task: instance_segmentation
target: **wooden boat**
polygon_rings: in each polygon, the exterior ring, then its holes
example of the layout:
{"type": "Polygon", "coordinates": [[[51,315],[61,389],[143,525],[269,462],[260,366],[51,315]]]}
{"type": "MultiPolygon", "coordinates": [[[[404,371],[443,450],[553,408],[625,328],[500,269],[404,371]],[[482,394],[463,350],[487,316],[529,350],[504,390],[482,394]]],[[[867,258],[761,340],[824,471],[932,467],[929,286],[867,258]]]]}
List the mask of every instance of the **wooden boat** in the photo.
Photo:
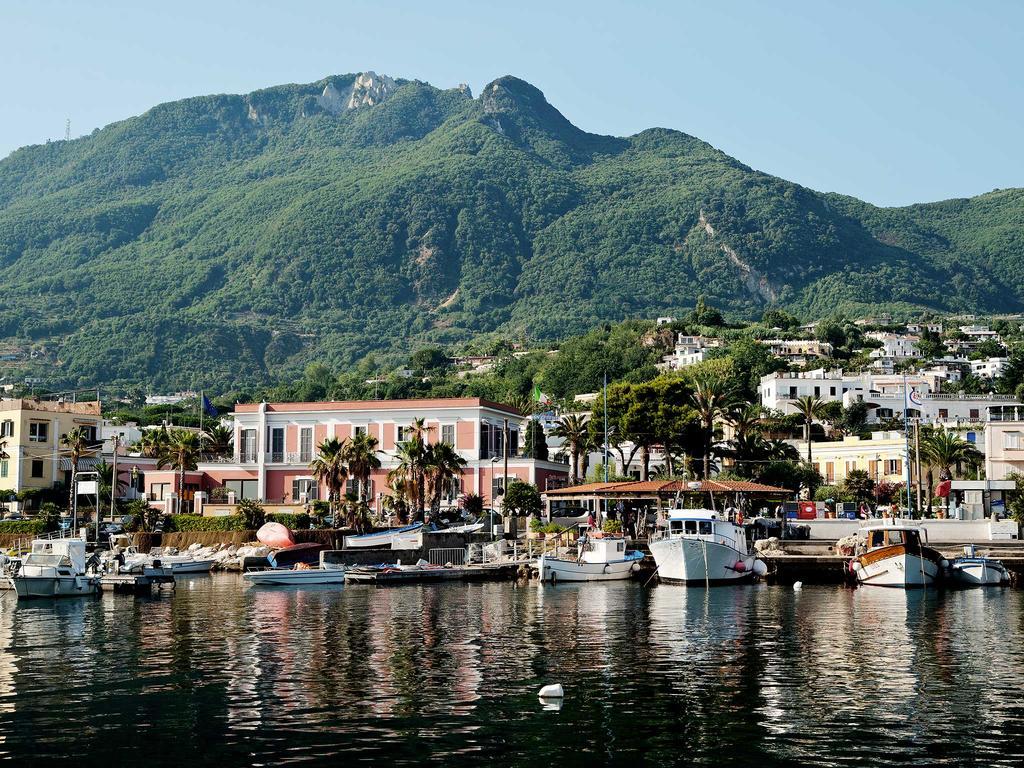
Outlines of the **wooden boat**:
{"type": "Polygon", "coordinates": [[[645,554],[638,551],[627,551],[625,537],[620,537],[591,535],[580,540],[578,545],[580,549],[579,557],[575,559],[560,558],[543,555],[536,561],[541,581],[555,583],[561,581],[599,581],[628,579],[638,567],[645,554]]]}
{"type": "Polygon", "coordinates": [[[949,574],[952,585],[961,587],[1000,586],[1009,584],[1010,578],[1008,569],[998,560],[976,555],[975,545],[969,545],[964,548],[964,556],[954,559],[950,565],[949,574]]]}
{"type": "Polygon", "coordinates": [[[934,586],[941,577],[948,563],[939,552],[926,546],[927,534],[923,529],[912,526],[882,524],[864,529],[865,541],[858,545],[859,554],[851,561],[850,567],[860,585],[902,588],[918,588],[934,586]]]}
{"type": "Polygon", "coordinates": [[[666,529],[660,537],[652,540],[649,546],[656,563],[659,580],[669,582],[710,585],[738,584],[763,575],[768,571],[765,563],[750,552],[744,529],[728,520],[722,520],[716,511],[700,509],[679,509],[673,511],[667,521],[666,529]]]}
{"type": "Polygon", "coordinates": [[[395,549],[405,549],[416,548],[420,546],[423,523],[419,522],[403,527],[366,534],[345,536],[344,545],[346,549],[381,547],[395,549]]]}
{"type": "Polygon", "coordinates": [[[95,594],[99,591],[100,583],[99,574],[87,574],[86,544],[83,539],[39,539],[33,541],[30,553],[26,555],[17,569],[7,577],[19,599],[79,596],[95,594]]]}

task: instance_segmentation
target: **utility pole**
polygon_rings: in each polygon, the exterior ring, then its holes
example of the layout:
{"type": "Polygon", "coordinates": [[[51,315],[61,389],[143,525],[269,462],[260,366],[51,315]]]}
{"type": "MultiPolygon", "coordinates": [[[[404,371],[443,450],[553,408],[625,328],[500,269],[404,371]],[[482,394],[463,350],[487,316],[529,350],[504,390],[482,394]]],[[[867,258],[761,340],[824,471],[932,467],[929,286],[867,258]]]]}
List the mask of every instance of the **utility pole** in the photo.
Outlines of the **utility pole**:
{"type": "Polygon", "coordinates": [[[112,478],[111,499],[111,511],[110,509],[111,522],[113,522],[115,515],[117,486],[118,484],[117,463],[117,459],[119,443],[119,434],[114,433],[113,438],[112,478]]]}
{"type": "MultiPolygon", "coordinates": [[[[504,417],[503,424],[503,469],[502,492],[503,497],[502,506],[502,513],[507,516],[508,465],[509,453],[509,419],[504,417]]],[[[514,517],[505,517],[509,521],[509,529],[513,536],[517,536],[516,522],[514,517]]]]}
{"type": "MultiPolygon", "coordinates": [[[[922,500],[922,478],[921,465],[920,442],[920,418],[915,419],[915,460],[917,483],[917,502],[918,514],[922,515],[923,511],[922,500]]],[[[931,488],[928,493],[931,494],[931,488]]]]}
{"type": "Polygon", "coordinates": [[[607,373],[606,369],[604,373],[603,388],[604,416],[604,436],[603,440],[604,454],[603,458],[604,474],[604,482],[607,483],[609,475],[608,470],[609,453],[608,446],[608,417],[607,394],[607,373]]]}

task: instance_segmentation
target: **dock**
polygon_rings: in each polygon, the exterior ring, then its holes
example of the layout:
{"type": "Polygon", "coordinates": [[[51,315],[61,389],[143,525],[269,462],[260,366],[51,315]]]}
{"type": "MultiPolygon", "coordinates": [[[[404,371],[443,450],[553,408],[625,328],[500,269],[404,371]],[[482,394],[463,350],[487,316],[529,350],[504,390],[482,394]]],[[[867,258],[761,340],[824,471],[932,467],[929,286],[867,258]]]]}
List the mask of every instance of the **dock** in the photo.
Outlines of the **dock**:
{"type": "Polygon", "coordinates": [[[113,593],[132,594],[150,594],[168,589],[172,591],[175,589],[175,580],[172,568],[146,568],[142,574],[130,573],[108,573],[102,575],[100,580],[101,590],[110,589],[113,593]]]}
{"type": "Polygon", "coordinates": [[[490,564],[445,567],[400,568],[354,567],[345,572],[345,583],[360,583],[384,586],[417,583],[432,583],[450,581],[462,581],[466,582],[483,581],[514,580],[519,577],[520,565],[516,563],[490,564]]]}

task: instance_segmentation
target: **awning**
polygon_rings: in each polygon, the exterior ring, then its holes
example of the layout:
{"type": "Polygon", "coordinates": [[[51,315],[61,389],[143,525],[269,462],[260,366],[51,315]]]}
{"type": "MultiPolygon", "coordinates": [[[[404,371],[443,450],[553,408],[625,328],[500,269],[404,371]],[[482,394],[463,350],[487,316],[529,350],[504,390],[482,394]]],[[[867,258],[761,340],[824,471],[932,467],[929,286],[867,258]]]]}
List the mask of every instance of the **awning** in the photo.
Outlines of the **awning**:
{"type": "MultiPolygon", "coordinates": [[[[95,457],[84,457],[79,459],[78,466],[78,471],[92,471],[99,464],[103,461],[95,457]]],[[[67,472],[72,471],[72,465],[69,457],[60,457],[60,470],[67,472]]]]}

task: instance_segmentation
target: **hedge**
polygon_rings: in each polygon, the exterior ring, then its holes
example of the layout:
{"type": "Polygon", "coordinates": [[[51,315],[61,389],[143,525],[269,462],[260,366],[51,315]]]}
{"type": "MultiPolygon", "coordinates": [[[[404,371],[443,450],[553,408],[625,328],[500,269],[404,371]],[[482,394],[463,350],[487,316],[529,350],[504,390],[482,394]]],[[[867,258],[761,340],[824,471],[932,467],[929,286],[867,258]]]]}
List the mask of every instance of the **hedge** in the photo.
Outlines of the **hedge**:
{"type": "Polygon", "coordinates": [[[246,530],[244,518],[240,515],[209,517],[187,514],[174,514],[165,519],[163,530],[167,532],[204,531],[222,532],[246,530]]]}
{"type": "Polygon", "coordinates": [[[0,521],[0,533],[32,535],[38,535],[45,532],[46,528],[46,521],[41,519],[34,520],[14,520],[0,521]]]}
{"type": "Polygon", "coordinates": [[[307,513],[268,513],[265,517],[266,522],[276,522],[286,526],[294,531],[301,530],[309,530],[311,519],[307,513]]]}

